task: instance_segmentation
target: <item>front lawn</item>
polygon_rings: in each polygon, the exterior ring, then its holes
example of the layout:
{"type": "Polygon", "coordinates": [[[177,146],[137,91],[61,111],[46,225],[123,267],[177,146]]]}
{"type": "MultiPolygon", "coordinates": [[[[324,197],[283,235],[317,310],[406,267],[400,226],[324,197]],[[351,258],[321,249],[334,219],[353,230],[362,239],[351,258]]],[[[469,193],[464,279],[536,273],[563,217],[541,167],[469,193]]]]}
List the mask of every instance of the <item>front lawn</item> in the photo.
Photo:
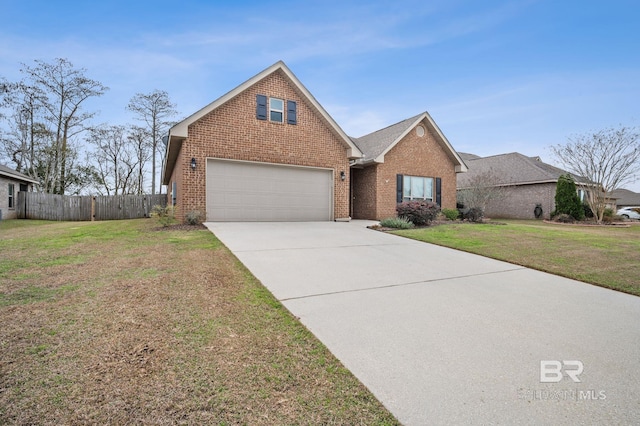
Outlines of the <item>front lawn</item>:
{"type": "Polygon", "coordinates": [[[153,230],[158,225],[147,219],[89,223],[85,222],[0,221],[0,424],[364,424],[398,424],[395,419],[352,374],[245,269],[241,263],[207,230],[153,230]]]}
{"type": "Polygon", "coordinates": [[[630,293],[636,295],[640,295],[640,226],[636,225],[627,228],[610,226],[592,227],[548,224],[540,221],[503,221],[507,224],[491,224],[451,223],[419,229],[395,231],[398,235],[466,251],[606,287],[630,293]]]}

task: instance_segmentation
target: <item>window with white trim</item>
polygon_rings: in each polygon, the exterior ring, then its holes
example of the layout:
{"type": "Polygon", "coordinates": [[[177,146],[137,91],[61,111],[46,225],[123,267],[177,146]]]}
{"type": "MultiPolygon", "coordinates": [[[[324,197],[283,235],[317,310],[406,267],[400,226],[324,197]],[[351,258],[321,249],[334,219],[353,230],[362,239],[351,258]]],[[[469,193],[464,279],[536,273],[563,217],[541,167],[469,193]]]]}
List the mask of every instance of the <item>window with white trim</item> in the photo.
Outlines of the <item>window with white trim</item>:
{"type": "Polygon", "coordinates": [[[284,120],[284,102],[282,99],[274,98],[269,98],[269,113],[270,121],[282,123],[284,120]]]}
{"type": "Polygon", "coordinates": [[[425,177],[409,176],[405,175],[403,178],[403,201],[422,200],[433,201],[433,184],[434,180],[433,178],[425,177]]]}
{"type": "Polygon", "coordinates": [[[13,183],[9,183],[8,186],[8,208],[10,209],[14,209],[15,207],[15,186],[13,183]]]}
{"type": "Polygon", "coordinates": [[[577,189],[577,191],[578,197],[581,202],[585,202],[586,196],[587,194],[585,190],[580,188],[581,189],[577,189]]]}

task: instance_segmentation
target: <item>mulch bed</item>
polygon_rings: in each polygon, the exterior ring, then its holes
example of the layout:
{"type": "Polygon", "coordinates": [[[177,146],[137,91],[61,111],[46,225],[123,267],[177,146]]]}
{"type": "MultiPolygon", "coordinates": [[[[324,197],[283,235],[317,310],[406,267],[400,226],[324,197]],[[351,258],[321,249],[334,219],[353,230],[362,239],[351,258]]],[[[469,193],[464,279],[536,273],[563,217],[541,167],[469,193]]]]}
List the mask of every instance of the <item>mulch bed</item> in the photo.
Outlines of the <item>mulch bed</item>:
{"type": "Polygon", "coordinates": [[[189,231],[209,229],[205,225],[201,224],[196,225],[182,224],[175,224],[173,225],[156,227],[151,229],[154,231],[189,231]]]}
{"type": "MultiPolygon", "coordinates": [[[[479,222],[471,222],[466,220],[462,221],[456,220],[457,221],[443,220],[432,221],[429,225],[421,226],[416,226],[409,229],[416,229],[431,228],[437,226],[443,225],[464,224],[470,224],[501,225],[505,225],[507,223],[490,220],[479,222]]],[[[367,228],[384,232],[402,230],[399,228],[393,228],[385,227],[378,225],[371,225],[367,227],[367,228]]]]}

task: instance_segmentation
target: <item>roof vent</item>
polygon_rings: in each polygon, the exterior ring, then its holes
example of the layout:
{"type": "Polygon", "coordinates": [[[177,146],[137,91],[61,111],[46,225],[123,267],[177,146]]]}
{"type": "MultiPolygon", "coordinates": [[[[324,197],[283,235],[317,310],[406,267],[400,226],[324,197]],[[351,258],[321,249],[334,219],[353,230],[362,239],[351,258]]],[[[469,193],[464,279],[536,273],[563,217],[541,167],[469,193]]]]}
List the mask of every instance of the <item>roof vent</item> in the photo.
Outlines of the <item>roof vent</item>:
{"type": "Polygon", "coordinates": [[[416,133],[418,137],[423,137],[425,133],[425,130],[423,126],[420,125],[416,127],[416,133]]]}

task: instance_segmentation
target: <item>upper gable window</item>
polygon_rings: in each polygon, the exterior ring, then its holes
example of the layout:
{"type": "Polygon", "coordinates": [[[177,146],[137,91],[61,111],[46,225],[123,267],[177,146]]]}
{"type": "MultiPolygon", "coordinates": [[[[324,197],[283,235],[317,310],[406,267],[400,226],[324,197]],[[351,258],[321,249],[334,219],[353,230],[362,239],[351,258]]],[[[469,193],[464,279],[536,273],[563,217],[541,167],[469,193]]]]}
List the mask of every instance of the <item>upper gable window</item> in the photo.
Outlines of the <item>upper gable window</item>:
{"type": "Polygon", "coordinates": [[[284,120],[284,102],[282,99],[274,98],[269,98],[269,117],[270,121],[282,123],[284,120]]]}

